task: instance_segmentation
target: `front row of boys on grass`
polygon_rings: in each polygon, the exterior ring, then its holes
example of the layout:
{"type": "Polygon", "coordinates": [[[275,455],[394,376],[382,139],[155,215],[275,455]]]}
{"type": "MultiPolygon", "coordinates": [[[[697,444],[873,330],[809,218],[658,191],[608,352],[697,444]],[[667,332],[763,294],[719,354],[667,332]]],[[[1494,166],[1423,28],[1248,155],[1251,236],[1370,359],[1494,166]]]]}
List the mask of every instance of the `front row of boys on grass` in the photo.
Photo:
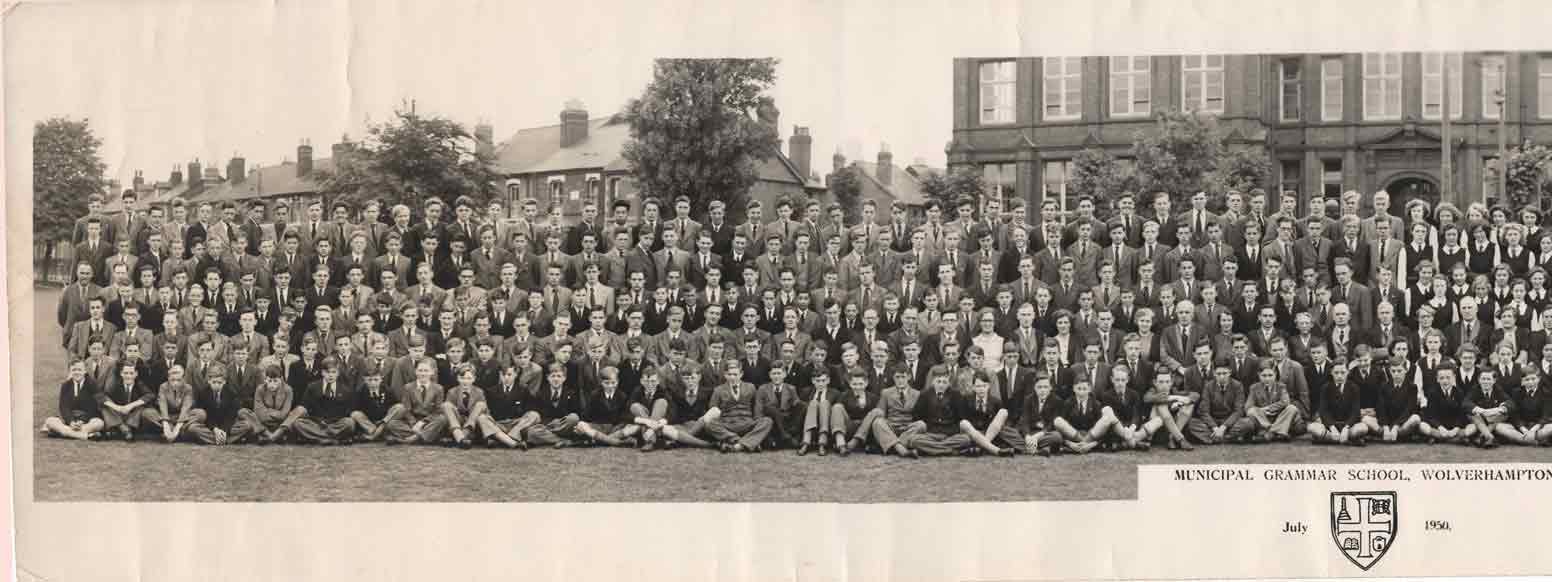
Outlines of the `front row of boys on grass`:
{"type": "MultiPolygon", "coordinates": [[[[1500,442],[1552,446],[1552,396],[1540,388],[1541,368],[1478,367],[1475,347],[1462,347],[1458,362],[1440,353],[1438,332],[1429,332],[1419,361],[1410,363],[1405,339],[1391,344],[1391,357],[1372,361],[1368,346],[1357,346],[1354,361],[1327,359],[1323,343],[1313,346],[1313,375],[1287,360],[1285,339],[1275,338],[1248,391],[1233,373],[1233,358],[1215,360],[1209,341],[1194,347],[1192,364],[1172,371],[1130,358],[1087,376],[1016,367],[936,366],[927,372],[925,391],[914,388],[915,369],[907,361],[874,371],[857,364],[859,347],[845,342],[841,366],[825,367],[827,345],[816,343],[804,365],[773,365],[758,379],[739,358],[699,365],[676,358],[661,365],[634,357],[609,367],[598,358],[572,359],[573,339],[559,339],[552,348],[556,359],[542,370],[525,347],[511,361],[477,360],[453,365],[417,350],[398,360],[324,357],[317,368],[294,356],[247,365],[246,343],[231,343],[233,365],[218,362],[209,339],[197,340],[198,357],[185,368],[174,361],[148,363],[133,354],[117,362],[75,360],[59,390],[59,415],[45,419],[44,433],[83,440],[113,435],[132,441],[136,434],[211,445],[291,441],[327,445],[366,441],[525,448],[531,445],[688,446],[747,453],[778,446],[796,446],[798,454],[847,454],[864,448],[914,458],[920,455],[1050,453],[1149,448],[1157,438],[1173,449],[1191,449],[1194,443],[1286,441],[1307,431],[1313,443],[1365,444],[1366,440],[1448,442],[1490,447],[1500,442]],[[1330,380],[1310,387],[1308,378],[1330,380]]],[[[978,365],[985,353],[972,344],[967,360],[978,365]]],[[[1126,338],[1128,354],[1136,351],[1137,338],[1126,338]]],[[[1004,355],[1017,355],[1018,345],[1009,342],[1004,355]]]]}

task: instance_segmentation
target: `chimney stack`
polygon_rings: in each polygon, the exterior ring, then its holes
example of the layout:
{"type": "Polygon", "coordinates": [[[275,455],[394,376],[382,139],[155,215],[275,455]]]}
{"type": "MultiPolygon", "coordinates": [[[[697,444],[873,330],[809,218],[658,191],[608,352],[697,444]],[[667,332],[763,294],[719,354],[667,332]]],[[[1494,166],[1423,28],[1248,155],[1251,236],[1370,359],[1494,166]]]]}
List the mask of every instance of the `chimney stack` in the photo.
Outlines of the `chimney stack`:
{"type": "Polygon", "coordinates": [[[187,169],[187,177],[190,189],[199,189],[203,187],[203,173],[200,161],[197,158],[188,164],[187,169]]]}
{"type": "Polygon", "coordinates": [[[839,146],[838,145],[832,157],[832,172],[838,172],[846,166],[846,157],[843,155],[839,146]]]}
{"type": "Polygon", "coordinates": [[[204,168],[204,182],[221,182],[222,177],[218,168],[212,165],[204,168]]]}
{"type": "Polygon", "coordinates": [[[807,180],[811,170],[811,158],[812,140],[809,127],[794,126],[793,134],[789,142],[788,155],[790,159],[797,168],[802,179],[807,180]]]}
{"type": "Polygon", "coordinates": [[[310,144],[310,140],[304,139],[297,149],[297,177],[304,177],[311,173],[313,166],[313,150],[310,144]]]}
{"type": "Polygon", "coordinates": [[[892,182],[893,156],[887,143],[883,143],[877,157],[877,167],[876,172],[879,182],[885,186],[890,186],[892,182]]]}
{"type": "Polygon", "coordinates": [[[475,125],[474,135],[476,142],[476,155],[483,158],[494,156],[493,126],[486,122],[482,122],[475,125]]]}
{"type": "Polygon", "coordinates": [[[583,103],[575,98],[566,102],[560,116],[562,128],[561,135],[561,148],[570,147],[586,140],[588,135],[588,113],[583,103]]]}
{"type": "Polygon", "coordinates": [[[181,184],[183,179],[183,175],[181,169],[175,165],[170,173],[169,182],[170,186],[177,186],[181,184]]]}
{"type": "Polygon", "coordinates": [[[143,174],[141,170],[136,170],[134,176],[132,180],[132,184],[133,188],[137,191],[143,187],[144,181],[143,174]]]}
{"type": "Polygon", "coordinates": [[[246,177],[245,159],[239,155],[234,155],[230,160],[227,167],[227,179],[234,184],[242,183],[246,177]]]}

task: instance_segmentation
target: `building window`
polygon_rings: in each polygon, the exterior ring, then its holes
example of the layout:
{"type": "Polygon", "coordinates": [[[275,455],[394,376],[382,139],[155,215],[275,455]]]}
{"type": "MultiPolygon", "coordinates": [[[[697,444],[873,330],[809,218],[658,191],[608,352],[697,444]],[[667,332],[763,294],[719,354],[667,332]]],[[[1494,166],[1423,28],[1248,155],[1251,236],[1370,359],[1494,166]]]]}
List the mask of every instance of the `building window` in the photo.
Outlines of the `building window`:
{"type": "Polygon", "coordinates": [[[1221,114],[1224,110],[1224,55],[1185,55],[1183,65],[1183,104],[1186,109],[1221,114]]]}
{"type": "Polygon", "coordinates": [[[989,199],[1000,201],[1003,208],[1009,208],[1012,201],[1017,198],[1016,189],[1016,164],[1010,163],[982,164],[983,179],[989,199]]]}
{"type": "Polygon", "coordinates": [[[602,186],[600,178],[595,175],[589,175],[585,181],[586,187],[585,193],[586,200],[601,203],[607,206],[601,199],[602,193],[602,186]]]}
{"type": "Polygon", "coordinates": [[[1322,121],[1331,122],[1342,120],[1344,103],[1343,64],[1341,57],[1328,57],[1321,60],[1322,121]]]}
{"type": "Polygon", "coordinates": [[[1442,106],[1445,71],[1444,67],[1448,65],[1450,112],[1452,120],[1461,118],[1463,109],[1462,104],[1462,55],[1458,53],[1423,53],[1422,58],[1422,114],[1425,119],[1439,119],[1442,106]]]}
{"type": "Polygon", "coordinates": [[[1507,96],[1504,83],[1505,75],[1505,58],[1501,55],[1492,55],[1479,58],[1482,82],[1482,99],[1483,109],[1482,116],[1486,119],[1499,119],[1501,114],[1501,107],[1507,107],[1506,100],[1507,96]]]}
{"type": "Polygon", "coordinates": [[[514,205],[521,200],[521,181],[514,179],[508,181],[506,185],[506,192],[509,205],[514,205]]]}
{"type": "Polygon", "coordinates": [[[1371,120],[1388,120],[1399,119],[1401,115],[1402,67],[1402,53],[1364,53],[1363,58],[1363,66],[1364,118],[1371,120]]]}
{"type": "Polygon", "coordinates": [[[552,207],[560,207],[564,202],[564,194],[565,180],[563,176],[552,176],[548,178],[547,183],[549,190],[549,202],[552,207]]]}
{"type": "Polygon", "coordinates": [[[1016,64],[1012,60],[980,63],[980,123],[985,124],[1003,124],[1015,122],[1014,110],[1016,91],[1016,64]]]}
{"type": "Polygon", "coordinates": [[[1072,165],[1070,161],[1064,160],[1048,161],[1043,162],[1042,180],[1041,205],[1047,200],[1054,200],[1058,202],[1058,207],[1064,216],[1067,210],[1066,197],[1072,165]]]}
{"type": "Polygon", "coordinates": [[[1343,190],[1342,177],[1343,160],[1339,159],[1327,159],[1322,161],[1323,166],[1322,179],[1322,192],[1326,198],[1331,198],[1340,197],[1343,190]]]}
{"type": "Polygon", "coordinates": [[[1149,115],[1151,108],[1151,95],[1150,56],[1119,56],[1110,58],[1110,89],[1111,95],[1110,114],[1115,117],[1149,115]]]}
{"type": "Polygon", "coordinates": [[[608,179],[607,196],[608,204],[611,204],[615,201],[620,199],[620,190],[621,178],[617,177],[612,177],[608,179]]]}
{"type": "Polygon", "coordinates": [[[1297,160],[1282,160],[1280,163],[1281,174],[1279,179],[1282,191],[1290,191],[1297,192],[1301,191],[1301,163],[1297,160]]]}
{"type": "Polygon", "coordinates": [[[1044,119],[1051,120],[1077,119],[1081,114],[1081,57],[1048,57],[1043,60],[1044,102],[1044,119]]]}
{"type": "Polygon", "coordinates": [[[1537,87],[1538,103],[1538,115],[1542,118],[1552,118],[1552,55],[1539,55],[1538,60],[1538,83],[1537,87]]]}
{"type": "Polygon", "coordinates": [[[1300,62],[1298,58],[1290,58],[1279,61],[1279,76],[1281,88],[1279,120],[1286,122],[1300,121],[1301,117],[1302,97],[1302,83],[1300,62]]]}

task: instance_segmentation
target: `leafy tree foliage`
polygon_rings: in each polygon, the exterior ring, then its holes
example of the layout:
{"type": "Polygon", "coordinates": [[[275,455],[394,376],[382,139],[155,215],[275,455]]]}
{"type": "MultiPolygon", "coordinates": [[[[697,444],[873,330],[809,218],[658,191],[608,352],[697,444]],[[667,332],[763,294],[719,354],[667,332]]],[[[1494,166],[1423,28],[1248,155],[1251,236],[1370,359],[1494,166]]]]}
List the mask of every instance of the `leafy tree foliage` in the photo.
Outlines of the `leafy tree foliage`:
{"type": "MultiPolygon", "coordinates": [[[[1544,145],[1534,144],[1527,141],[1507,152],[1507,201],[1511,207],[1539,206],[1552,189],[1548,184],[1549,172],[1552,168],[1552,149],[1544,145]]],[[[1499,171],[1496,166],[1489,166],[1488,172],[1496,187],[1499,171]]],[[[1495,194],[1491,191],[1485,194],[1495,194]]]]}
{"type": "Polygon", "coordinates": [[[702,214],[711,200],[728,202],[731,217],[742,213],[749,188],[757,181],[757,162],[780,148],[777,128],[754,117],[764,108],[773,107],[765,94],[776,81],[776,58],[754,59],[660,59],[655,62],[653,78],[640,97],[627,103],[623,114],[630,127],[630,136],[621,153],[630,166],[644,194],[670,200],[684,194],[692,201],[692,214],[702,214]]]}
{"type": "Polygon", "coordinates": [[[331,169],[316,171],[323,195],[358,204],[374,199],[389,204],[407,203],[416,208],[429,197],[436,197],[450,203],[461,196],[469,196],[481,205],[497,193],[500,177],[493,169],[493,154],[480,155],[474,135],[460,123],[437,116],[418,113],[411,107],[400,107],[389,121],[370,126],[366,139],[352,147],[331,169]]]}
{"type": "Polygon", "coordinates": [[[840,205],[848,222],[856,221],[860,216],[861,183],[856,169],[848,167],[831,175],[828,187],[834,201],[840,205]]]}
{"type": "MultiPolygon", "coordinates": [[[[1074,157],[1071,177],[1068,186],[1069,200],[1085,195],[1093,197],[1096,201],[1110,201],[1123,192],[1136,192],[1138,188],[1138,180],[1133,166],[1122,162],[1103,149],[1097,148],[1088,148],[1074,157]]],[[[1102,202],[1096,205],[1097,214],[1102,217],[1108,216],[1111,209],[1111,204],[1102,202]]]]}
{"type": "Polygon", "coordinates": [[[1131,152],[1136,160],[1136,176],[1140,192],[1166,191],[1178,204],[1184,204],[1194,192],[1207,191],[1216,197],[1229,188],[1243,189],[1264,183],[1270,175],[1271,163],[1264,148],[1246,147],[1231,148],[1225,143],[1226,133],[1212,116],[1190,111],[1167,111],[1157,114],[1155,128],[1137,132],[1131,152]]]}
{"type": "Polygon", "coordinates": [[[979,168],[971,166],[964,166],[951,169],[947,173],[927,172],[921,179],[921,187],[928,200],[936,200],[942,204],[946,216],[953,212],[961,200],[968,199],[977,200],[986,193],[986,184],[982,173],[979,168]]]}
{"type": "Polygon", "coordinates": [[[34,238],[38,240],[56,242],[70,239],[76,219],[88,214],[87,199],[92,194],[103,194],[107,185],[105,174],[106,166],[100,159],[99,150],[102,141],[94,135],[88,121],[56,117],[36,123],[33,141],[34,238]]]}

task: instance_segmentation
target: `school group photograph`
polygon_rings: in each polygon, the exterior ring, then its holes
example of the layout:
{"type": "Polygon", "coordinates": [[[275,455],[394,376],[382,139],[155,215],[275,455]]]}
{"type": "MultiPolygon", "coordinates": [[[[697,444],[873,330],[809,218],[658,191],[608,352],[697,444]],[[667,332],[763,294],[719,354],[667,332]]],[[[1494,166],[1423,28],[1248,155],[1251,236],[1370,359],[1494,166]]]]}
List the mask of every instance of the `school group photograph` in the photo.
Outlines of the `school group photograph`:
{"type": "MultiPolygon", "coordinates": [[[[498,144],[486,123],[467,128],[410,100],[358,141],[342,138],[324,159],[304,139],[291,162],[249,169],[245,158],[177,166],[164,182],[135,172],[130,186],[107,180],[96,148],[91,122],[60,117],[35,125],[35,455],[39,496],[64,500],[221,500],[948,501],[1130,498],[1138,464],[1431,462],[1519,462],[1552,459],[1552,240],[1537,183],[1528,194],[1479,167],[1397,169],[1387,183],[1335,158],[1289,158],[1220,121],[1225,81],[1245,59],[1322,68],[1321,56],[1106,57],[1129,68],[1185,67],[1188,92],[1141,102],[1147,131],[1109,151],[1091,144],[1071,158],[1008,162],[972,145],[982,128],[1086,118],[1089,97],[1047,92],[1043,111],[1002,110],[1027,65],[1074,72],[1085,59],[954,60],[978,100],[960,104],[947,168],[897,163],[886,145],[872,162],[835,154],[824,178],[812,164],[812,130],[798,125],[782,140],[771,59],[657,60],[648,86],[617,114],[599,117],[571,99],[554,125],[522,130],[498,144]],[[694,115],[739,126],[715,138],[746,141],[734,155],[672,139],[694,115]],[[716,74],[746,86],[709,112],[669,99],[675,92],[728,90],[695,83],[716,74]],[[1205,140],[1206,157],[1183,177],[1159,153],[1184,139],[1205,140]],[[1485,172],[1481,184],[1461,188],[1466,172],[1485,172]]],[[[1274,105],[1314,119],[1364,115],[1302,95],[1274,105]]],[[[1337,64],[1386,62],[1386,53],[1336,59],[1337,64]]],[[[1536,156],[1528,134],[1512,156],[1536,156]]]]}

